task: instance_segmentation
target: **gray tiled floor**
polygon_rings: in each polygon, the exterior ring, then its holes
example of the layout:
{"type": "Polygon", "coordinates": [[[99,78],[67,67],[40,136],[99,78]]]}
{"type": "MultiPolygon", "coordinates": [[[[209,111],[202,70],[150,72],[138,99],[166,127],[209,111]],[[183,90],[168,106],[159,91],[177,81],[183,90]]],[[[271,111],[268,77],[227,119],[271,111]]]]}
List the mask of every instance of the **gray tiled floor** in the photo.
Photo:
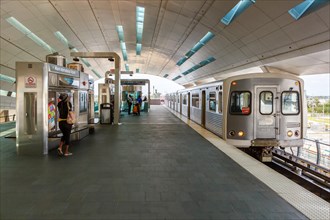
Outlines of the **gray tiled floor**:
{"type": "Polygon", "coordinates": [[[234,162],[174,116],[164,108],[159,106],[152,106],[151,112],[140,116],[130,116],[124,115],[121,120],[123,124],[119,126],[100,125],[96,127],[95,134],[73,144],[72,148],[73,156],[69,158],[59,158],[54,150],[46,157],[34,156],[16,156],[15,151],[15,139],[1,139],[1,219],[107,219],[196,219],[200,220],[207,219],[307,219],[305,217],[266,186],[234,162]]]}

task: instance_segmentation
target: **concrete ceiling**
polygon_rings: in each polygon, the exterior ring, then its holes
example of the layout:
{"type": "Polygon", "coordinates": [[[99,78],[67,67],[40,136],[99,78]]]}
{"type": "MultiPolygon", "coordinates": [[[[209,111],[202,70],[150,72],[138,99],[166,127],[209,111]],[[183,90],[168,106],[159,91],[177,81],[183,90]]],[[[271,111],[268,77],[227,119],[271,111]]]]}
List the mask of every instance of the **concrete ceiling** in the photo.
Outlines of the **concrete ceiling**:
{"type": "MultiPolygon", "coordinates": [[[[277,69],[299,75],[329,73],[329,60],[330,46],[329,42],[330,10],[329,2],[323,5],[317,9],[296,20],[289,15],[288,10],[304,1],[301,0],[258,0],[231,23],[227,26],[219,21],[232,8],[237,4],[237,0],[123,0],[1,0],[1,61],[0,65],[1,74],[15,77],[15,61],[45,61],[45,57],[49,52],[12,26],[6,19],[10,17],[15,18],[34,33],[71,62],[70,49],[56,38],[54,33],[59,30],[79,52],[116,52],[122,57],[116,26],[122,24],[128,55],[128,61],[121,63],[121,69],[125,70],[124,64],[128,63],[130,70],[135,71],[138,67],[141,73],[150,74],[171,79],[181,75],[182,77],[174,82],[184,85],[200,84],[223,78],[233,74],[241,74],[269,69],[277,69]],[[141,55],[136,55],[136,6],[145,7],[145,12],[141,55]],[[208,31],[216,35],[202,48],[180,66],[175,65],[208,31]],[[210,56],[214,56],[215,61],[185,76],[181,74],[210,56]]],[[[99,79],[90,69],[94,68],[102,77],[110,67],[109,61],[105,59],[87,59],[92,66],[84,70],[96,79],[99,79]]]]}

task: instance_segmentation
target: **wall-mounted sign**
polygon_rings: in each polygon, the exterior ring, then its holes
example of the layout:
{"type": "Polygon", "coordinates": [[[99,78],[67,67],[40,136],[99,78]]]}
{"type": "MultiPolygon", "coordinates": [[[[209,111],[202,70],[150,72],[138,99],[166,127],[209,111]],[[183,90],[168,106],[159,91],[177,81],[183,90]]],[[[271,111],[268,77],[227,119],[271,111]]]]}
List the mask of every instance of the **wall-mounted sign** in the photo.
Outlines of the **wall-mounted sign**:
{"type": "Polygon", "coordinates": [[[36,88],[37,86],[37,78],[34,76],[30,75],[30,76],[25,77],[25,88],[36,88]]]}
{"type": "Polygon", "coordinates": [[[149,82],[147,81],[149,80],[145,80],[133,79],[134,80],[131,79],[127,80],[123,79],[121,81],[121,85],[144,85],[149,82]]]}

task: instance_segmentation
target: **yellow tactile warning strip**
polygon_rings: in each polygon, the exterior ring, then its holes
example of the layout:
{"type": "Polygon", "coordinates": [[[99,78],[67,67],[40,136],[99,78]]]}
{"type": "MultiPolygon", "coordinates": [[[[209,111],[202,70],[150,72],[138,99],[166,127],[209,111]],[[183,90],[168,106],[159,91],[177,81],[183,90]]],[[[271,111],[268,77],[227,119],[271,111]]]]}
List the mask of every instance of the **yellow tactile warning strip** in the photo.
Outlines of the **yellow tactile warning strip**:
{"type": "Polygon", "coordinates": [[[272,189],[284,199],[307,217],[311,219],[320,220],[330,220],[330,203],[317,196],[289,179],[273,170],[262,163],[252,158],[233,146],[228,144],[219,137],[203,128],[197,124],[176,112],[168,108],[167,109],[187,124],[211,143],[231,158],[249,172],[272,189]]]}

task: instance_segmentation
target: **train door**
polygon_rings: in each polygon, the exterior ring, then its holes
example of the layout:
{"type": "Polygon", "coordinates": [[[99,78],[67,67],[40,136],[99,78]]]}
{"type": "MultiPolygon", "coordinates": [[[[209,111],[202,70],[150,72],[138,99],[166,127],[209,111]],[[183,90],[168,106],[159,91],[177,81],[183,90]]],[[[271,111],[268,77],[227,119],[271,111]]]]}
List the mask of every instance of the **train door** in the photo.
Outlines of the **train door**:
{"type": "Polygon", "coordinates": [[[206,106],[206,92],[204,89],[202,92],[202,96],[201,111],[201,124],[204,128],[205,126],[205,122],[206,106]]]}
{"type": "Polygon", "coordinates": [[[255,107],[255,112],[256,112],[254,121],[255,127],[254,125],[255,131],[254,130],[255,139],[275,139],[277,134],[278,124],[277,113],[276,115],[277,109],[277,97],[276,99],[277,91],[277,87],[260,87],[256,86],[255,107]]]}
{"type": "Polygon", "coordinates": [[[188,119],[190,119],[190,112],[191,104],[190,95],[190,91],[188,94],[188,110],[187,111],[188,119]]]}

